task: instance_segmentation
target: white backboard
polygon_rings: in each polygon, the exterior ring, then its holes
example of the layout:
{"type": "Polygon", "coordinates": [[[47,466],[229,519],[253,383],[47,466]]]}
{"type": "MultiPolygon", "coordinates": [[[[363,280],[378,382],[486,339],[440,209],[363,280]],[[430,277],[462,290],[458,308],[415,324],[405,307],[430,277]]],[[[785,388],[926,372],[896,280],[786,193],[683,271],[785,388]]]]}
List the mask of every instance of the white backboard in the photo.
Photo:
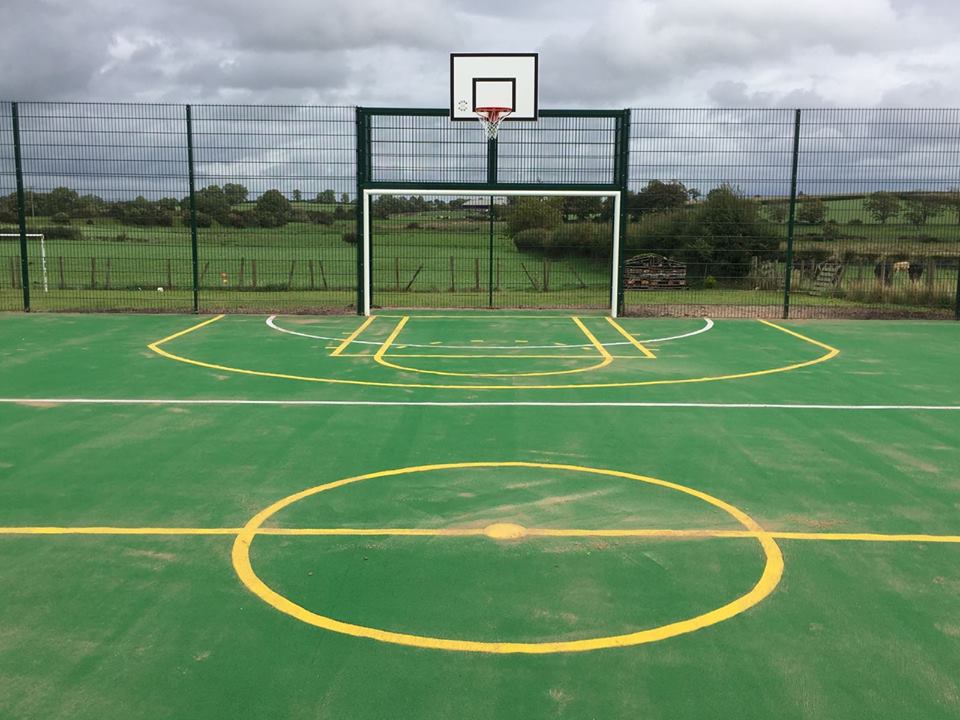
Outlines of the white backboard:
{"type": "Polygon", "coordinates": [[[476,120],[476,107],[507,107],[513,111],[507,120],[536,120],[538,108],[538,55],[534,53],[519,54],[515,53],[494,54],[456,53],[450,55],[450,120],[476,120]]]}

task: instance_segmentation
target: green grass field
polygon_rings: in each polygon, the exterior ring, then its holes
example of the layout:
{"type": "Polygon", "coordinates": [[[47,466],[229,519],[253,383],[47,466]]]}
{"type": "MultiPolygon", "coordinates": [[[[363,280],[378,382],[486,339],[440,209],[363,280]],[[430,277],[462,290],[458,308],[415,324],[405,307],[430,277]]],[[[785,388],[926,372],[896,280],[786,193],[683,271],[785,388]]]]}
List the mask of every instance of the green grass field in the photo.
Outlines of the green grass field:
{"type": "Polygon", "coordinates": [[[599,315],[434,313],[351,316],[1,315],[0,336],[0,717],[13,719],[306,718],[782,718],[945,719],[960,716],[960,488],[958,323],[607,318],[599,315]]]}

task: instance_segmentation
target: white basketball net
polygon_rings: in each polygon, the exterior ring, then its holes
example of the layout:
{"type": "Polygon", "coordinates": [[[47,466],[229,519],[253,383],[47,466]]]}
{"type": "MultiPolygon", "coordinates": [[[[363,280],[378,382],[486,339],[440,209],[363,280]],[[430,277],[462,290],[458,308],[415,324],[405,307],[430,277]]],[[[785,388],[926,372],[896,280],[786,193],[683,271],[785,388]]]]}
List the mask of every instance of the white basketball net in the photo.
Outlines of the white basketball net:
{"type": "Polygon", "coordinates": [[[497,137],[499,128],[502,121],[513,112],[507,108],[477,108],[475,112],[488,139],[494,139],[497,137]]]}

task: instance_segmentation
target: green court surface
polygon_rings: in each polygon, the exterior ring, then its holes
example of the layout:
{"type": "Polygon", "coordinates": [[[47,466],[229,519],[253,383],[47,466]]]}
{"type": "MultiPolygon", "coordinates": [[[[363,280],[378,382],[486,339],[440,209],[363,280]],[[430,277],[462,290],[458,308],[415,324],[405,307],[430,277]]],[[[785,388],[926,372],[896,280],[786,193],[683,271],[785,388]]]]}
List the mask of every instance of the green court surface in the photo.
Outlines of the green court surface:
{"type": "Polygon", "coordinates": [[[0,321],[0,718],[529,718],[958,718],[960,705],[960,323],[605,318],[597,315],[405,313],[396,310],[373,317],[6,315],[0,321]]]}

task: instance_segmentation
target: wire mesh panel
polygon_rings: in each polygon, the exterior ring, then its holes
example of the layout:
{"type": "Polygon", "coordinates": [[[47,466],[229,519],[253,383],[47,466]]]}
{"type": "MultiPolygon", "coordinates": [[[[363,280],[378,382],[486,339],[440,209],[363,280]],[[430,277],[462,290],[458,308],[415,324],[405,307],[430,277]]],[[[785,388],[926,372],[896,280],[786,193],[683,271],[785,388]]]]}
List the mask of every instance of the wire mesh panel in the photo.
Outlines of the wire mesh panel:
{"type": "Polygon", "coordinates": [[[420,185],[426,188],[477,186],[537,187],[558,186],[571,188],[592,186],[617,187],[618,121],[625,115],[620,111],[542,111],[536,122],[506,121],[501,125],[497,140],[490,143],[479,123],[450,121],[446,110],[417,110],[362,108],[362,146],[366,164],[363,183],[370,186],[420,185]]]}
{"type": "Polygon", "coordinates": [[[20,286],[20,238],[12,236],[18,233],[17,216],[16,181],[12,121],[12,102],[0,102],[0,234],[0,294],[0,311],[19,310],[23,308],[22,293],[20,286]]]}
{"type": "Polygon", "coordinates": [[[482,184],[487,179],[487,139],[478,126],[471,123],[451,122],[445,112],[430,114],[408,114],[400,112],[373,112],[369,116],[369,135],[367,142],[370,181],[391,184],[414,183],[431,183],[449,185],[468,183],[482,184]]]}
{"type": "Polygon", "coordinates": [[[551,116],[548,112],[535,122],[505,122],[501,129],[498,140],[498,181],[508,184],[555,185],[577,186],[596,185],[612,185],[616,184],[617,132],[616,118],[609,116],[551,116]]]}
{"type": "Polygon", "coordinates": [[[782,311],[786,234],[784,223],[769,222],[768,206],[780,212],[790,192],[791,164],[794,133],[794,111],[776,110],[637,109],[631,111],[630,188],[626,202],[630,221],[625,238],[624,289],[625,312],[637,314],[739,316],[778,316],[782,311]]]}
{"type": "Polygon", "coordinates": [[[434,195],[383,195],[374,195],[371,204],[371,307],[434,308],[611,308],[610,284],[613,272],[613,210],[609,198],[576,196],[434,195]]]}
{"type": "MultiPolygon", "coordinates": [[[[960,111],[900,109],[870,110],[833,110],[803,110],[800,140],[797,220],[792,268],[791,316],[952,316],[955,309],[960,245],[960,111]]],[[[782,226],[780,210],[773,217],[782,226]]]]}
{"type": "Polygon", "coordinates": [[[199,253],[198,275],[201,310],[317,312],[356,308],[356,279],[355,168],[355,121],[352,107],[197,106],[192,109],[199,253]]]}
{"type": "MultiPolygon", "coordinates": [[[[20,103],[18,107],[27,222],[31,308],[37,310],[135,310],[180,311],[191,309],[190,254],[189,232],[180,219],[180,199],[187,194],[187,171],[183,106],[114,104],[20,103]]],[[[16,225],[5,216],[1,232],[16,232],[16,225]]]]}

